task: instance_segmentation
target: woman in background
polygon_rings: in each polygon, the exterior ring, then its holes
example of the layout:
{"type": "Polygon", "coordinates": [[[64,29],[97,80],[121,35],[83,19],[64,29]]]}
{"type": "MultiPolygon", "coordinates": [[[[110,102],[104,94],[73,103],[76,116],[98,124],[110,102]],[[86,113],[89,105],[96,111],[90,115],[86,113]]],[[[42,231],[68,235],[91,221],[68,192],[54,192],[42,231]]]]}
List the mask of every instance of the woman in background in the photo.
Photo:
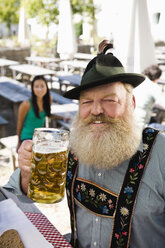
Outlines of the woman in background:
{"type": "MultiPolygon", "coordinates": [[[[17,152],[22,141],[28,139],[32,139],[34,130],[36,128],[43,127],[45,123],[45,118],[46,116],[50,117],[51,116],[50,109],[51,109],[52,97],[50,96],[50,92],[48,87],[47,82],[43,76],[35,76],[31,83],[32,96],[31,99],[25,101],[20,104],[18,113],[17,128],[18,141],[17,148],[17,152]]],[[[56,118],[60,119],[64,118],[60,116],[56,116],[56,118]]]]}

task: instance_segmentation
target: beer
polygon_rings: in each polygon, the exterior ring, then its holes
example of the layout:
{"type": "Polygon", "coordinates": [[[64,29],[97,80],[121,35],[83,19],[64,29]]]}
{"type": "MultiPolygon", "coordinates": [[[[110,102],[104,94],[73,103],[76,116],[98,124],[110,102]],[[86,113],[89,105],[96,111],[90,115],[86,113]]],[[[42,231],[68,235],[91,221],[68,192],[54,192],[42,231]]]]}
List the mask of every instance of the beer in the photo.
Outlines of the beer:
{"type": "Polygon", "coordinates": [[[66,173],[67,167],[68,154],[68,150],[59,151],[61,150],[54,152],[51,153],[34,152],[33,153],[31,164],[32,170],[31,177],[28,190],[28,196],[35,201],[43,203],[51,203],[58,202],[64,198],[65,190],[66,173]]]}
{"type": "Polygon", "coordinates": [[[65,188],[66,176],[68,157],[68,131],[53,129],[47,129],[41,128],[43,129],[36,129],[33,138],[33,147],[31,163],[31,175],[28,188],[28,197],[37,202],[44,203],[53,203],[61,201],[64,197],[65,193],[65,188]]]}

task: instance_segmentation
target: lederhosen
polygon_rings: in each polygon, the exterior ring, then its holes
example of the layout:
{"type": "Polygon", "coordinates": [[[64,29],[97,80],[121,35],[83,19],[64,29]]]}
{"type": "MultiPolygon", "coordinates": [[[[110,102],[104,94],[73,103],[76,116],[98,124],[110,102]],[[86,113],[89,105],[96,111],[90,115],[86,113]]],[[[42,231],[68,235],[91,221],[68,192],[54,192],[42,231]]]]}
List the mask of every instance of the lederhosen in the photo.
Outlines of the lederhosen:
{"type": "Polygon", "coordinates": [[[75,205],[75,201],[85,208],[89,211],[93,213],[102,217],[109,218],[114,218],[113,227],[111,239],[110,243],[109,248],[128,248],[129,246],[131,230],[131,224],[136,201],[137,194],[141,184],[142,178],[143,173],[148,163],[154,142],[159,131],[151,128],[146,128],[143,132],[143,152],[139,151],[134,155],[130,161],[123,183],[120,193],[116,194],[107,189],[100,186],[95,183],[82,178],[77,177],[78,165],[77,159],[71,150],[69,154],[68,165],[67,178],[66,183],[68,203],[70,211],[71,217],[71,230],[72,228],[71,242],[72,246],[76,248],[78,247],[76,233],[75,205]]]}

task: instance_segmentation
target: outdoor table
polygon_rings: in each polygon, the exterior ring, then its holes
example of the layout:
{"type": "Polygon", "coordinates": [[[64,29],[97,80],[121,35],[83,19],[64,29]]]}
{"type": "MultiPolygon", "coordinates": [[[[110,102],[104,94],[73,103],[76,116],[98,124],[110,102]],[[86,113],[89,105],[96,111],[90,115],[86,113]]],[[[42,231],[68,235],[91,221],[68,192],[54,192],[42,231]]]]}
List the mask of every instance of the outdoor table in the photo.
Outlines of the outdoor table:
{"type": "Polygon", "coordinates": [[[63,61],[59,63],[60,67],[64,69],[65,72],[72,72],[76,69],[78,69],[80,73],[84,73],[83,72],[86,67],[88,63],[87,61],[81,60],[67,60],[63,61]]]}
{"type": "Polygon", "coordinates": [[[12,65],[17,65],[18,63],[19,62],[7,59],[0,58],[0,70],[1,76],[4,76],[5,74],[6,68],[12,65]]]}
{"type": "Polygon", "coordinates": [[[75,59],[85,60],[89,61],[93,59],[95,56],[96,55],[84,53],[75,53],[74,56],[75,59]]]}
{"type": "Polygon", "coordinates": [[[57,122],[58,123],[65,128],[67,128],[69,131],[71,123],[75,116],[78,110],[78,104],[74,103],[70,103],[68,104],[59,104],[61,105],[56,104],[52,104],[51,107],[51,113],[57,115],[65,117],[65,118],[69,118],[69,120],[65,122],[61,120],[56,120],[57,122]]]}
{"type": "Polygon", "coordinates": [[[40,75],[44,76],[48,75],[50,76],[50,80],[52,81],[52,77],[55,73],[55,71],[51,70],[41,67],[33,65],[25,64],[22,64],[13,66],[8,67],[12,70],[13,76],[13,78],[16,79],[17,75],[20,74],[21,74],[23,79],[23,75],[25,75],[29,77],[29,78],[28,82],[30,79],[30,77],[40,75]]]}
{"type": "Polygon", "coordinates": [[[0,96],[4,97],[5,98],[13,103],[13,110],[15,119],[17,119],[17,117],[18,107],[21,102],[30,98],[31,94],[31,93],[30,89],[29,89],[23,85],[19,82],[15,80],[13,80],[7,77],[0,77],[0,96]]]}
{"type": "MultiPolygon", "coordinates": [[[[70,248],[72,247],[64,238],[61,234],[55,227],[47,218],[44,214],[42,214],[40,210],[34,205],[33,201],[28,198],[28,197],[24,195],[20,196],[17,196],[10,192],[4,188],[0,187],[0,202],[7,200],[5,199],[10,199],[10,202],[13,203],[13,201],[17,204],[16,209],[18,206],[18,211],[19,213],[22,209],[21,216],[23,211],[24,215],[23,218],[26,217],[25,220],[25,225],[27,221],[26,218],[27,218],[38,231],[39,231],[42,236],[51,244],[52,244],[52,247],[61,248],[70,248]]],[[[15,225],[16,227],[17,229],[17,225],[15,225]]],[[[1,228],[3,228],[2,225],[1,228]]]]}
{"type": "Polygon", "coordinates": [[[78,111],[78,104],[73,102],[74,103],[62,104],[57,104],[53,103],[51,106],[51,113],[54,114],[62,113],[66,115],[69,113],[76,112],[78,111]]]}
{"type": "Polygon", "coordinates": [[[51,63],[58,63],[62,60],[59,58],[52,58],[48,57],[36,56],[32,56],[24,58],[27,60],[29,64],[35,65],[39,65],[43,67],[47,67],[47,65],[49,65],[51,63]]]}

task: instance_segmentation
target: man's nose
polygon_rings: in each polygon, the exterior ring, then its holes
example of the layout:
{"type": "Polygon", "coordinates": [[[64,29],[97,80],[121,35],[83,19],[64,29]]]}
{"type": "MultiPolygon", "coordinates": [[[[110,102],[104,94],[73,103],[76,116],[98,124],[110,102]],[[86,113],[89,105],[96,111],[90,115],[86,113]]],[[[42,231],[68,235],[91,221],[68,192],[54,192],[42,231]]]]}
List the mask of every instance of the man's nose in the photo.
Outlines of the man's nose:
{"type": "Polygon", "coordinates": [[[95,115],[99,115],[104,113],[104,111],[100,102],[93,102],[91,110],[91,114],[95,115]]]}

